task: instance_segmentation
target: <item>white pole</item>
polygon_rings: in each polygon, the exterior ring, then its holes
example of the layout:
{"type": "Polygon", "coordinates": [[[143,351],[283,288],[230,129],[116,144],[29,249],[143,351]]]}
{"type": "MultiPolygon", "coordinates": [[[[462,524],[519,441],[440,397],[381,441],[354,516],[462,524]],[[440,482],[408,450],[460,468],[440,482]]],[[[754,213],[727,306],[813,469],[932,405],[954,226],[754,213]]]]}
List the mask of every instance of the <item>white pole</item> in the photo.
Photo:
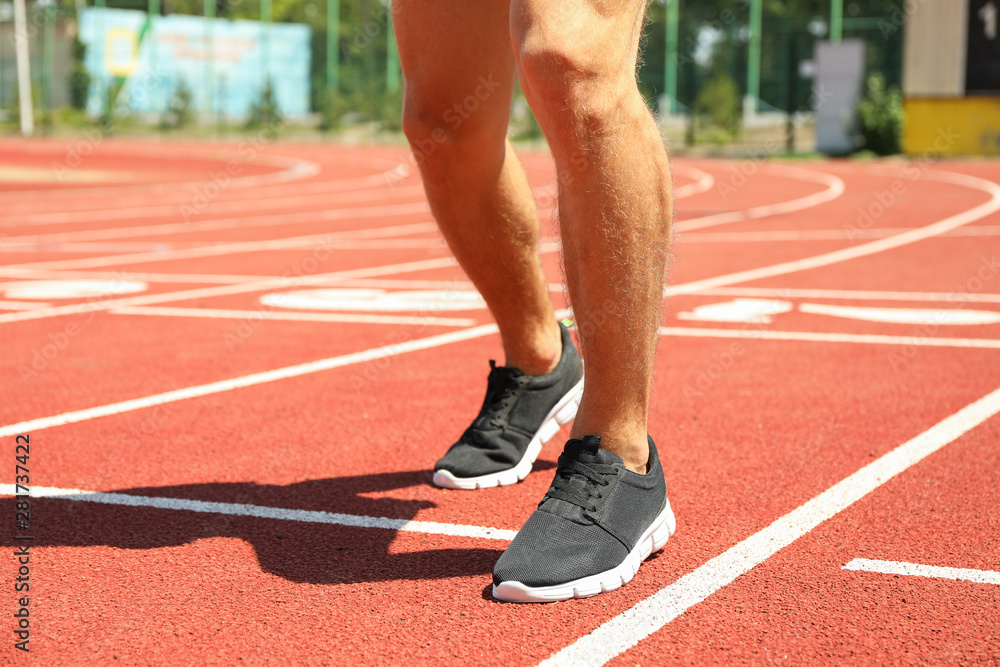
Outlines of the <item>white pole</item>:
{"type": "Polygon", "coordinates": [[[25,0],[14,0],[15,38],[15,49],[19,99],[20,105],[20,122],[22,135],[31,136],[34,130],[32,97],[30,75],[29,48],[25,4],[25,0]]]}

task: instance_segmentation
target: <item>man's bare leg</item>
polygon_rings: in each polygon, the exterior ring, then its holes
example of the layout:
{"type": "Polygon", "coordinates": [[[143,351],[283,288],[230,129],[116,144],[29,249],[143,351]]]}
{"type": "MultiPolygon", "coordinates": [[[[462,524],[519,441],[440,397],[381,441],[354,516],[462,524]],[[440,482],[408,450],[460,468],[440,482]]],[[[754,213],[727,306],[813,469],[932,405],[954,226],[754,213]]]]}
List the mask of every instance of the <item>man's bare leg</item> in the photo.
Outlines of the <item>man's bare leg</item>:
{"type": "Polygon", "coordinates": [[[601,435],[601,446],[619,455],[631,471],[645,472],[648,454],[646,438],[649,394],[662,304],[664,274],[672,215],[671,179],[665,147],[635,83],[635,65],[646,0],[512,0],[510,18],[514,52],[521,84],[551,146],[559,174],[561,223],[568,285],[580,336],[587,377],[583,399],[573,427],[573,436],[601,435]]]}
{"type": "Polygon", "coordinates": [[[421,170],[425,189],[435,218],[456,259],[483,296],[499,326],[508,366],[515,366],[531,376],[551,372],[560,358],[560,336],[546,282],[537,253],[539,226],[533,197],[522,169],[506,137],[515,72],[508,27],[509,0],[477,0],[471,3],[442,0],[394,0],[394,22],[406,87],[403,126],[421,170]]]}

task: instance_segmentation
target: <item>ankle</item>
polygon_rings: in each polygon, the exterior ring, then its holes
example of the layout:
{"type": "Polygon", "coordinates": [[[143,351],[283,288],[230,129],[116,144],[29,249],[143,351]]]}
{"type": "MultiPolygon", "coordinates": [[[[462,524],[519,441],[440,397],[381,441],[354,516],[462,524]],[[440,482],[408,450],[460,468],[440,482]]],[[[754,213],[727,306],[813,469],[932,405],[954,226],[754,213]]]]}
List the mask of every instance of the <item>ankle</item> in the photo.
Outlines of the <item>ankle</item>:
{"type": "Polygon", "coordinates": [[[600,447],[617,455],[622,459],[627,469],[638,474],[644,474],[648,473],[649,449],[646,432],[627,434],[619,429],[597,430],[578,430],[575,422],[571,434],[571,438],[582,438],[586,435],[601,435],[600,447]],[[610,432],[617,435],[605,435],[610,432]]]}
{"type": "Polygon", "coordinates": [[[505,366],[519,368],[525,375],[532,376],[545,375],[552,372],[558,364],[562,355],[562,346],[561,333],[558,326],[553,326],[554,334],[550,332],[538,337],[533,345],[526,346],[510,349],[505,344],[505,366]]]}

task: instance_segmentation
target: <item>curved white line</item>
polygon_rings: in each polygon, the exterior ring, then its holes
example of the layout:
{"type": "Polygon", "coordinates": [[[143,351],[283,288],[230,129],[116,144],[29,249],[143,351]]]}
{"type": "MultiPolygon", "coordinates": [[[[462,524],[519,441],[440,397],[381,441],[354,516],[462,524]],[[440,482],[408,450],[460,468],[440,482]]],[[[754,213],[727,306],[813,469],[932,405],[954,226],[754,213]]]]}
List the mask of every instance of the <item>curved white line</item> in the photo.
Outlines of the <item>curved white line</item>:
{"type": "Polygon", "coordinates": [[[810,257],[692,282],[668,288],[668,295],[687,294],[711,288],[731,285],[824,266],[885,251],[939,235],[963,225],[973,222],[1000,210],[1000,185],[980,178],[949,172],[928,171],[924,177],[980,190],[992,196],[987,202],[935,223],[863,244],[810,257]]]}
{"type": "MultiPolygon", "coordinates": [[[[231,243],[220,243],[199,247],[92,257],[11,265],[0,267],[0,275],[14,276],[23,275],[25,271],[43,270],[52,271],[117,266],[142,262],[146,263],[256,252],[321,247],[331,250],[341,249],[338,239],[345,236],[354,241],[365,238],[379,238],[402,234],[423,233],[437,228],[431,223],[415,223],[384,227],[365,228],[257,241],[243,241],[231,243]]],[[[412,209],[406,206],[393,207],[381,207],[377,212],[378,216],[385,214],[385,209],[395,209],[395,215],[426,211],[425,208],[412,209]]],[[[342,217],[368,217],[363,211],[349,210],[342,217]]],[[[330,219],[336,212],[331,212],[325,219],[330,219]]]]}
{"type": "MultiPolygon", "coordinates": [[[[153,194],[175,191],[202,183],[206,179],[200,179],[195,181],[187,181],[164,183],[136,183],[110,186],[86,187],[76,187],[53,189],[20,190],[13,192],[0,192],[0,201],[23,200],[26,195],[33,198],[52,201],[75,200],[97,197],[105,198],[119,193],[138,192],[153,194]]],[[[320,164],[309,160],[279,156],[256,155],[254,159],[264,164],[268,164],[281,168],[273,173],[233,177],[231,183],[240,188],[259,187],[266,185],[279,184],[319,174],[321,170],[320,164]]],[[[200,156],[169,156],[170,159],[199,159],[211,162],[211,157],[200,156]]],[[[226,160],[219,160],[220,168],[226,164],[226,160]]],[[[162,155],[156,156],[163,160],[162,155]]]]}
{"type": "MultiPolygon", "coordinates": [[[[242,197],[236,200],[207,202],[200,211],[192,211],[192,217],[260,211],[316,205],[326,210],[340,204],[376,199],[381,205],[387,197],[387,193],[380,189],[359,189],[357,183],[372,180],[373,176],[368,176],[339,188],[334,187],[340,181],[323,182],[315,184],[321,192],[314,194],[295,193],[264,196],[242,197]]],[[[177,218],[183,216],[185,205],[193,207],[198,203],[199,192],[188,192],[183,199],[171,203],[129,207],[117,206],[112,209],[46,213],[16,216],[18,226],[25,226],[90,223],[96,221],[162,217],[177,218]]],[[[393,194],[406,196],[417,195],[423,200],[423,188],[418,185],[401,188],[393,194]]],[[[202,186],[212,182],[204,181],[202,186]]],[[[381,174],[373,177],[381,178],[381,174]]]]}
{"type": "Polygon", "coordinates": [[[708,191],[715,185],[716,180],[711,174],[695,167],[684,164],[674,164],[673,169],[676,174],[677,171],[686,172],[692,177],[696,179],[694,183],[689,183],[674,189],[673,194],[675,201],[708,191]]]}
{"type": "Polygon", "coordinates": [[[839,198],[845,191],[844,182],[839,178],[827,173],[783,165],[768,165],[771,170],[790,172],[789,177],[825,185],[826,189],[803,197],[775,204],[769,204],[738,211],[727,212],[679,221],[674,224],[675,231],[681,232],[747,220],[790,213],[814,207],[839,198]]]}

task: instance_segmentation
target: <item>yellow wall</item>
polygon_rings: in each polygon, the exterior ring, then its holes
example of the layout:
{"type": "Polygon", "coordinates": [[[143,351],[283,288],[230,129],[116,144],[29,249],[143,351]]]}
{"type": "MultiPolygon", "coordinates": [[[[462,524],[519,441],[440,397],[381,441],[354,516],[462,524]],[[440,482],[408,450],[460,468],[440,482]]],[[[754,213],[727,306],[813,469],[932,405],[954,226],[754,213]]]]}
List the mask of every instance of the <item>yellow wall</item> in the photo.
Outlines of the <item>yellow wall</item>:
{"type": "Polygon", "coordinates": [[[928,152],[934,155],[985,155],[1000,156],[1000,96],[978,96],[961,98],[904,98],[906,118],[903,140],[903,151],[911,155],[920,155],[928,152]]]}

